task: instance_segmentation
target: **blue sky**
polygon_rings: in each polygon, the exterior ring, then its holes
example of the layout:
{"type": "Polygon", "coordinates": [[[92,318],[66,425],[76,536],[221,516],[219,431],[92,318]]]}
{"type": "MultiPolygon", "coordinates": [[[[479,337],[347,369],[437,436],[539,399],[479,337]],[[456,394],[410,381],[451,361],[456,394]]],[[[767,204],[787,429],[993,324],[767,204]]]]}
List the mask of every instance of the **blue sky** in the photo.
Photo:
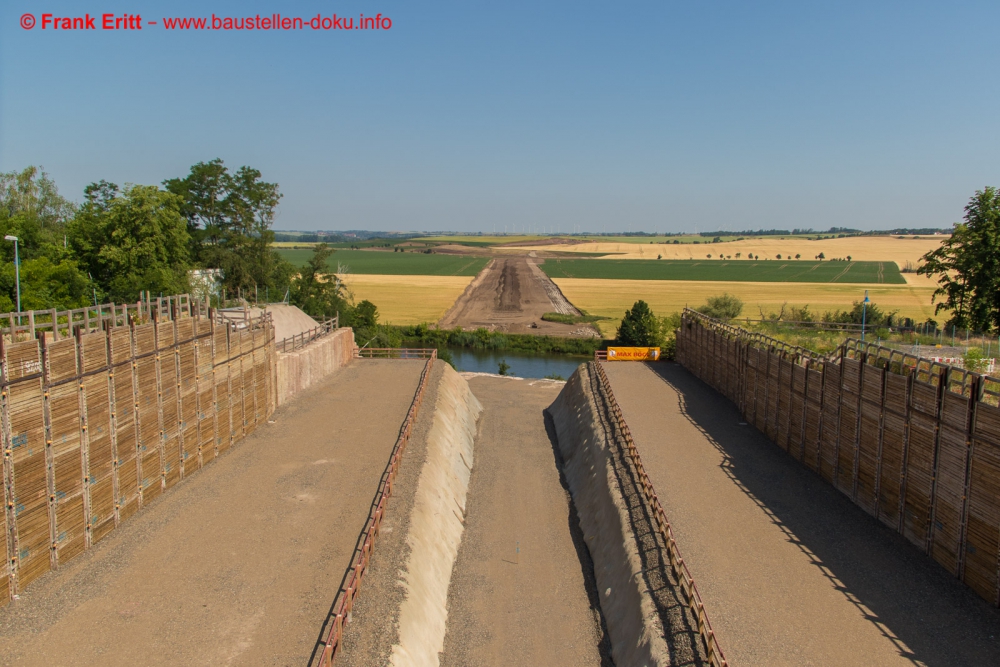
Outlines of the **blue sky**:
{"type": "Polygon", "coordinates": [[[78,201],[91,181],[153,183],[184,174],[194,162],[221,157],[233,168],[249,163],[284,192],[277,229],[467,230],[658,231],[848,226],[867,229],[950,225],[976,189],[1000,183],[996,27],[1000,22],[1000,3],[734,3],[649,2],[484,3],[476,2],[151,2],[16,0],[0,8],[0,171],[43,164],[65,195],[78,201]],[[170,32],[151,25],[140,31],[64,33],[41,29],[41,14],[140,13],[145,21],[170,16],[388,14],[393,28],[378,32],[170,32]],[[18,21],[26,11],[38,17],[35,29],[23,30],[18,21]]]}

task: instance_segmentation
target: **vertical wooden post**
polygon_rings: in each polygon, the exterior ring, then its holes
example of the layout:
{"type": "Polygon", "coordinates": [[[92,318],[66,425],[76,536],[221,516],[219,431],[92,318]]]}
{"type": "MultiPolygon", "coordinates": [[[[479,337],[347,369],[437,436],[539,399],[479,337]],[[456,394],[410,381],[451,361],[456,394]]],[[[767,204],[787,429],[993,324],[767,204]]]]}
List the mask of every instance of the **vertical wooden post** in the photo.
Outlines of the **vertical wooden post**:
{"type": "Polygon", "coordinates": [[[35,323],[34,312],[33,310],[28,312],[30,338],[30,339],[34,340],[36,337],[36,328],[35,323]]]}
{"type": "Polygon", "coordinates": [[[53,341],[59,341],[58,318],[58,314],[55,308],[50,310],[52,326],[53,341]]]}
{"type": "MultiPolygon", "coordinates": [[[[2,425],[4,502],[5,528],[7,532],[7,547],[8,551],[2,554],[6,559],[6,563],[9,568],[9,596],[17,595],[18,587],[18,566],[19,560],[18,535],[16,521],[16,508],[14,504],[15,493],[12,448],[12,436],[10,424],[8,388],[4,386],[0,398],[0,425],[2,425]]],[[[6,382],[9,376],[6,354],[6,343],[0,335],[0,367],[3,381],[6,382]]],[[[12,315],[11,324],[15,323],[12,315]]]]}
{"type": "Polygon", "coordinates": [[[50,538],[50,566],[54,571],[58,566],[58,555],[56,547],[57,532],[56,519],[56,505],[54,467],[54,457],[52,449],[51,422],[51,410],[49,394],[50,373],[47,342],[45,335],[40,338],[41,362],[41,368],[43,380],[43,420],[45,444],[46,484],[50,538]]]}
{"type": "Polygon", "coordinates": [[[85,529],[85,549],[89,549],[92,544],[92,521],[89,464],[89,443],[86,394],[83,378],[84,362],[81,330],[79,327],[69,333],[75,337],[76,357],[76,382],[78,386],[80,431],[80,447],[84,514],[86,518],[85,529]]]}

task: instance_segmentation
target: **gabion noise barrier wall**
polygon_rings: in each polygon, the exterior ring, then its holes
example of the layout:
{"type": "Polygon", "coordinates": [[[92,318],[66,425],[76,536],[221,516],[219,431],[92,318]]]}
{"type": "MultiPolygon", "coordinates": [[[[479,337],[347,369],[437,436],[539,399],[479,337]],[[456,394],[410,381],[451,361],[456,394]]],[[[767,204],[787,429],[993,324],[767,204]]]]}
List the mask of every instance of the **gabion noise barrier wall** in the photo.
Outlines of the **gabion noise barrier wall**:
{"type": "Polygon", "coordinates": [[[38,339],[10,343],[0,338],[2,399],[3,487],[5,504],[2,552],[8,557],[0,572],[0,606],[39,576],[86,550],[155,497],[194,473],[266,420],[275,408],[275,351],[273,330],[269,317],[241,323],[239,328],[196,315],[161,321],[154,311],[152,323],[115,325],[115,320],[104,321],[104,328],[88,332],[78,327],[71,336],[56,340],[42,332],[38,339]]]}
{"type": "Polygon", "coordinates": [[[887,348],[851,340],[827,357],[722,323],[686,309],[677,338],[677,359],[688,369],[736,403],[747,420],[795,458],[822,476],[872,516],[899,533],[994,605],[1000,606],[1000,385],[1000,379],[979,375],[887,348]]]}

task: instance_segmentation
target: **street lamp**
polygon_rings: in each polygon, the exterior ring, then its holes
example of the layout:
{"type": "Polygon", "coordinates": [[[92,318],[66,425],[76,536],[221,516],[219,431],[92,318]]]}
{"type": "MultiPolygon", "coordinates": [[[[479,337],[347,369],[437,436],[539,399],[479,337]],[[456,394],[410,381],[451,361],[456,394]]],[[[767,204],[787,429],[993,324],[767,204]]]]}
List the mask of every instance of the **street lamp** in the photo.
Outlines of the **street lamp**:
{"type": "Polygon", "coordinates": [[[19,314],[21,310],[19,275],[18,236],[7,235],[3,238],[8,241],[13,241],[15,246],[15,263],[16,285],[17,310],[19,314]]]}
{"type": "Polygon", "coordinates": [[[862,324],[861,339],[863,343],[865,340],[865,335],[866,313],[866,306],[869,301],[868,290],[865,290],[865,295],[863,303],[863,320],[862,324]]]}

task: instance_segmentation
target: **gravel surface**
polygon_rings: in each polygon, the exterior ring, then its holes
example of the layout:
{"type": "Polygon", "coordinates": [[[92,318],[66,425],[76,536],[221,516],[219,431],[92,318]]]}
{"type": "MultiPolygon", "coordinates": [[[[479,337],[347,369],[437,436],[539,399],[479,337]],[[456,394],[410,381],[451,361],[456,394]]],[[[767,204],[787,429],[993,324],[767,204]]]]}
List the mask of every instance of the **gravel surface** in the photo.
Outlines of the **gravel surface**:
{"type": "Polygon", "coordinates": [[[564,384],[546,381],[523,381],[493,377],[473,377],[469,384],[483,406],[467,503],[466,526],[449,589],[448,629],[441,659],[441,666],[536,665],[610,665],[593,579],[593,567],[582,539],[570,497],[559,471],[554,436],[543,412],[553,401],[564,384]]]}
{"type": "Polygon", "coordinates": [[[411,436],[396,478],[393,491],[369,568],[353,608],[352,619],[345,631],[342,649],[337,658],[337,667],[383,665],[387,664],[393,644],[397,642],[399,609],[406,593],[399,577],[409,555],[409,548],[406,542],[418,479],[426,459],[427,449],[427,436],[431,426],[444,362],[435,362],[411,436]]]}
{"type": "Polygon", "coordinates": [[[749,426],[744,426],[734,405],[675,363],[645,364],[625,362],[604,365],[648,473],[674,529],[679,547],[696,581],[721,644],[731,665],[1000,665],[1000,614],[936,565],[749,426]]]}
{"type": "Polygon", "coordinates": [[[245,441],[144,509],[88,552],[35,582],[18,601],[0,611],[0,664],[202,665],[242,664],[306,665],[349,563],[383,471],[418,384],[424,361],[357,360],[277,411],[272,424],[262,426],[245,441]]]}

